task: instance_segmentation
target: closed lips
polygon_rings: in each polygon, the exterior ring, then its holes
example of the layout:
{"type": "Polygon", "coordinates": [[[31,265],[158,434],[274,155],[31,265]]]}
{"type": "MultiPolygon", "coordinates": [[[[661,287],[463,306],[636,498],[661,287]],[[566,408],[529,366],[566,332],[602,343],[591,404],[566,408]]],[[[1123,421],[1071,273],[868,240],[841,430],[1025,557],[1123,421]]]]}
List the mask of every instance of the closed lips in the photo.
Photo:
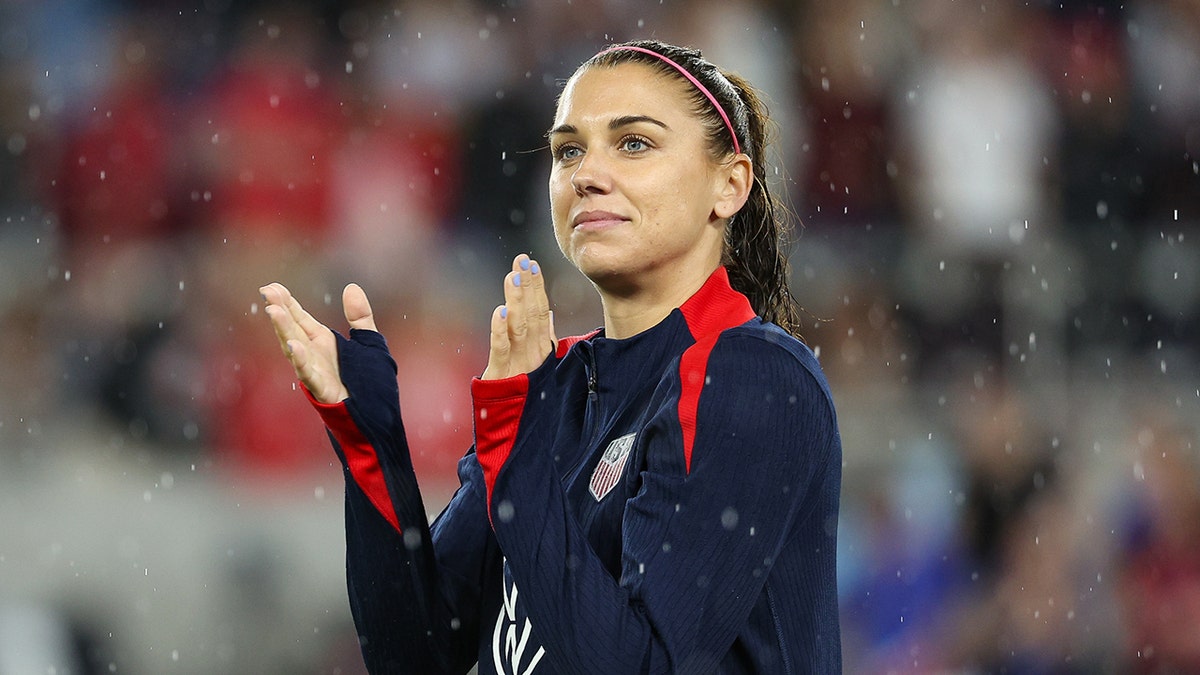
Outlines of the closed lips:
{"type": "Polygon", "coordinates": [[[627,218],[610,212],[602,211],[589,211],[578,214],[573,220],[573,226],[577,227],[586,223],[595,223],[599,224],[606,223],[613,223],[628,220],[627,218]]]}

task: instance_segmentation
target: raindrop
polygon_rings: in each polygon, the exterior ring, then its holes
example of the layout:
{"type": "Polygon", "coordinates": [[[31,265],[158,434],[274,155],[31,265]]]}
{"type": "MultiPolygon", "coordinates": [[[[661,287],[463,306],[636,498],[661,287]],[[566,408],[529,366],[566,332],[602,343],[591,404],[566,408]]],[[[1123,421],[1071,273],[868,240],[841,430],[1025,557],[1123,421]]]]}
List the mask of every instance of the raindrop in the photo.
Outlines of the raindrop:
{"type": "Polygon", "coordinates": [[[410,551],[415,551],[421,546],[422,536],[420,530],[413,528],[404,529],[403,536],[403,541],[406,548],[410,551]]]}
{"type": "Polygon", "coordinates": [[[500,521],[507,523],[512,521],[515,509],[511,501],[507,500],[503,500],[497,505],[496,514],[500,521]]]}
{"type": "Polygon", "coordinates": [[[735,529],[738,523],[739,517],[737,510],[731,506],[725,508],[721,515],[721,524],[724,529],[728,531],[731,531],[735,529]]]}

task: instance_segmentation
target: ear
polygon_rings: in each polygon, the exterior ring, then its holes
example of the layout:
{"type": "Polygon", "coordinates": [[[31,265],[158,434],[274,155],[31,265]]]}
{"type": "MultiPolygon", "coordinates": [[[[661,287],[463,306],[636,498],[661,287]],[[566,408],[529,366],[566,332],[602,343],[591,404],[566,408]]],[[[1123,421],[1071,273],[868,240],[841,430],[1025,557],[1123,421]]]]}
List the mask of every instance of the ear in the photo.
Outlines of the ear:
{"type": "Polygon", "coordinates": [[[740,152],[727,164],[719,169],[716,197],[713,208],[713,215],[720,219],[730,218],[742,208],[748,198],[754,179],[752,162],[746,154],[740,152]]]}

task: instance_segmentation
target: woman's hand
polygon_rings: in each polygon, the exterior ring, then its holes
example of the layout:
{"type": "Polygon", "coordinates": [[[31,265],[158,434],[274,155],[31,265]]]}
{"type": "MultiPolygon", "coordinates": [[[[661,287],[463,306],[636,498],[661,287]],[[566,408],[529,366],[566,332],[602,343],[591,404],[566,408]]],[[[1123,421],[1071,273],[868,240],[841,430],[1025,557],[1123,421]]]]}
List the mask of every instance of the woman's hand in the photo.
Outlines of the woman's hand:
{"type": "MultiPolygon", "coordinates": [[[[316,400],[322,403],[336,403],[349,397],[349,393],[340,376],[336,340],[332,331],[312,317],[289,292],[287,288],[278,283],[272,283],[259,289],[267,304],[264,309],[271,321],[283,351],[300,380],[316,400]]],[[[375,331],[376,327],[370,305],[364,291],[356,284],[349,284],[344,289],[342,298],[344,314],[351,328],[375,331]]]]}
{"type": "Polygon", "coordinates": [[[557,343],[553,326],[553,317],[545,290],[544,277],[537,262],[522,254],[514,258],[512,271],[504,279],[505,304],[495,308],[491,318],[490,350],[488,363],[481,380],[501,379],[531,372],[541,365],[553,351],[557,343]]]}

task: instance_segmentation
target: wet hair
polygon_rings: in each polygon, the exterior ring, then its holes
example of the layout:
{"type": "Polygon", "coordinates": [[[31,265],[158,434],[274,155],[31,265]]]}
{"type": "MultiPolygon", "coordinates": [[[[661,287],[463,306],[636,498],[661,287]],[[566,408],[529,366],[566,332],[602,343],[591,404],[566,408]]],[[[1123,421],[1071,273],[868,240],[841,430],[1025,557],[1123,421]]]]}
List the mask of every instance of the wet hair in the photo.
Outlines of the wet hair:
{"type": "Polygon", "coordinates": [[[579,71],[592,67],[612,67],[622,63],[640,63],[685,84],[690,92],[694,112],[706,129],[709,149],[717,162],[735,153],[735,143],[730,134],[731,127],[743,152],[751,159],[754,180],[746,204],[728,220],[722,263],[727,268],[732,287],[747,296],[755,312],[765,320],[775,323],[794,336],[800,337],[800,310],[789,288],[789,264],[786,252],[787,238],[792,232],[790,213],[769,191],[766,179],[766,151],[772,122],[761,96],[744,78],[721,69],[704,58],[699,50],[672,45],[653,40],[639,40],[612,45],[580,65],[579,71]],[[683,68],[708,90],[727,116],[730,126],[705,92],[686,79],[671,62],[683,68]],[[621,47],[632,47],[655,52],[651,54],[621,47]]]}

